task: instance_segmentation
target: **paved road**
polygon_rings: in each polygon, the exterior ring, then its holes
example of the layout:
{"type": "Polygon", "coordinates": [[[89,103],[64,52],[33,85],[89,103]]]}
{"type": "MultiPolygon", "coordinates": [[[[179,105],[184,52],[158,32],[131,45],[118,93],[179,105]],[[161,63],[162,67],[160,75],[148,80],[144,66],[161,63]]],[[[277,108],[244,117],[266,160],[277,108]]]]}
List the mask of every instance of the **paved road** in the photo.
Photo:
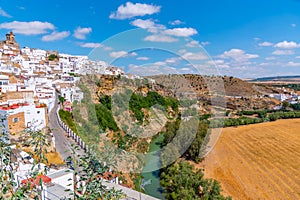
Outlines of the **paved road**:
{"type": "MultiPolygon", "coordinates": [[[[71,155],[71,144],[76,144],[72,138],[68,138],[66,132],[60,127],[56,114],[59,105],[58,103],[58,99],[56,95],[56,97],[55,104],[52,110],[50,111],[49,116],[49,125],[52,131],[55,138],[55,145],[57,152],[61,155],[64,160],[69,156],[71,155]]],[[[122,190],[127,196],[126,200],[158,200],[155,198],[150,196],[136,191],[126,187],[117,184],[105,182],[104,180],[103,184],[109,188],[114,188],[118,190],[122,190]]],[[[84,152],[81,148],[80,150],[76,150],[76,154],[82,155],[85,153],[84,152]]]]}
{"type": "MultiPolygon", "coordinates": [[[[56,112],[59,106],[58,101],[57,94],[56,97],[55,104],[52,110],[50,111],[49,116],[49,125],[51,130],[52,130],[55,140],[55,146],[58,153],[60,153],[60,154],[64,160],[69,156],[71,155],[71,144],[76,144],[72,138],[68,138],[66,133],[60,125],[59,126],[58,120],[56,114],[56,112]]],[[[85,152],[82,150],[76,150],[76,153],[81,155],[85,152]]]]}

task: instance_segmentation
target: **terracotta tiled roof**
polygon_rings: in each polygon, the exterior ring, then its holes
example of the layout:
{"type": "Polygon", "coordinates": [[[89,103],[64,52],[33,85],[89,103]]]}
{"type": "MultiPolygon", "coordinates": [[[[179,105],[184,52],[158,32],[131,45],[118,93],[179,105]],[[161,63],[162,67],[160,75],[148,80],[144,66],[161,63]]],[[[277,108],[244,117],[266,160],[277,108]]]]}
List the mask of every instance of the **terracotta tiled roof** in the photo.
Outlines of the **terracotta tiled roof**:
{"type": "Polygon", "coordinates": [[[36,185],[40,185],[40,181],[42,178],[42,182],[45,183],[50,183],[52,179],[47,176],[43,175],[38,175],[36,178],[36,179],[31,178],[27,179],[21,181],[22,184],[26,184],[30,183],[30,185],[31,187],[36,185]]]}

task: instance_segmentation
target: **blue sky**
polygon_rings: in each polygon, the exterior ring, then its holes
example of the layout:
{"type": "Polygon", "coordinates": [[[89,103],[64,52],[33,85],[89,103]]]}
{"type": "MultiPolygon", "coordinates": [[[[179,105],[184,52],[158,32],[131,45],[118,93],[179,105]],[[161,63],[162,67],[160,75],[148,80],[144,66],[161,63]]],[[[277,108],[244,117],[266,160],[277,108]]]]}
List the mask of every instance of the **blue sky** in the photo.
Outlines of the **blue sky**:
{"type": "Polygon", "coordinates": [[[38,48],[56,50],[60,52],[78,55],[89,55],[111,62],[129,71],[136,69],[141,66],[142,71],[156,69],[171,70],[181,68],[181,73],[192,70],[191,65],[197,66],[201,73],[208,69],[213,74],[231,75],[243,78],[300,74],[300,0],[249,0],[245,1],[237,0],[187,0],[183,1],[165,0],[153,0],[127,1],[115,0],[111,1],[93,0],[80,1],[62,0],[43,1],[31,0],[0,0],[0,36],[4,39],[7,32],[13,30],[20,45],[38,48]],[[131,48],[141,48],[153,47],[166,50],[172,53],[153,52],[142,50],[136,52],[131,48]],[[143,28],[140,30],[131,32],[131,36],[122,33],[135,28],[143,28]],[[124,40],[124,35],[131,38],[124,40]],[[98,46],[98,51],[91,51],[98,46]],[[121,35],[108,39],[117,34],[121,35]]]}

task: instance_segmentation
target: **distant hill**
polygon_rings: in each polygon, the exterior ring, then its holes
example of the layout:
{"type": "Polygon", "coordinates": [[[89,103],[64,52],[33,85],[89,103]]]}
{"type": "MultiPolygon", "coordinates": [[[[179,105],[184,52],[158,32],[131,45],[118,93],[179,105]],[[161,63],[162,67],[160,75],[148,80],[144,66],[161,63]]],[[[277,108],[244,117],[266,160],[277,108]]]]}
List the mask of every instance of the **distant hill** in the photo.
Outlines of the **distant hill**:
{"type": "Polygon", "coordinates": [[[112,95],[116,91],[125,87],[134,91],[138,91],[137,86],[142,86],[139,90],[143,92],[147,92],[148,88],[161,94],[159,95],[179,98],[188,97],[197,97],[202,102],[201,107],[201,113],[208,113],[211,108],[212,98],[210,94],[219,94],[213,97],[214,105],[219,105],[223,106],[223,99],[218,97],[223,93],[226,97],[227,108],[234,110],[241,110],[262,109],[271,107],[278,103],[269,98],[260,98],[261,96],[265,96],[271,94],[278,93],[278,89],[267,84],[259,84],[253,83],[230,76],[204,76],[192,74],[184,74],[178,75],[175,74],[171,75],[159,75],[146,77],[156,81],[151,84],[146,84],[147,82],[143,83],[143,80],[135,80],[123,78],[119,82],[119,77],[107,75],[90,76],[80,79],[92,92],[91,94],[94,101],[97,102],[100,94],[112,95]]]}
{"type": "Polygon", "coordinates": [[[255,84],[242,80],[238,78],[225,76],[224,77],[216,76],[204,76],[192,74],[185,74],[183,75],[162,75],[152,76],[151,78],[156,79],[157,83],[176,90],[187,91],[191,90],[191,89],[197,93],[202,94],[208,94],[209,92],[213,92],[214,88],[218,88],[221,87],[225,89],[225,94],[228,96],[249,96],[258,95],[262,93],[256,89],[255,84]]]}
{"type": "MultiPolygon", "coordinates": [[[[261,109],[270,108],[278,103],[272,99],[268,98],[257,98],[260,96],[278,93],[277,89],[273,87],[268,85],[252,83],[241,79],[230,76],[204,76],[192,74],[185,74],[181,75],[160,75],[148,77],[156,80],[156,84],[162,85],[171,90],[175,94],[195,92],[200,101],[203,102],[202,108],[203,113],[210,109],[211,102],[211,98],[209,94],[215,93],[220,94],[224,91],[225,92],[227,108],[234,110],[242,110],[261,109]]],[[[213,99],[216,106],[218,102],[222,106],[222,99],[217,99],[213,99]]]]}
{"type": "Polygon", "coordinates": [[[268,77],[264,77],[250,80],[250,82],[300,82],[300,75],[297,75],[293,76],[282,76],[268,77]]]}

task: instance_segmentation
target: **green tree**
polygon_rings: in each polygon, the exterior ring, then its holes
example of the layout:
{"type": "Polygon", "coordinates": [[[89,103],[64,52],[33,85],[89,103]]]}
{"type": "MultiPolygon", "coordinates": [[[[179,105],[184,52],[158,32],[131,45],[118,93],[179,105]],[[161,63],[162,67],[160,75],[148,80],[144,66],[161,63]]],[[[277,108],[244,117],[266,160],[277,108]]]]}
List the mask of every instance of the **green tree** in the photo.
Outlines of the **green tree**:
{"type": "MultiPolygon", "coordinates": [[[[0,188],[0,199],[12,199],[10,200],[28,199],[29,194],[33,194],[37,197],[41,197],[41,190],[43,189],[41,181],[38,186],[41,187],[36,190],[36,186],[32,187],[30,182],[27,184],[22,184],[19,186],[17,186],[16,181],[14,177],[11,158],[12,153],[11,148],[9,142],[9,137],[4,131],[0,131],[0,166],[1,170],[0,175],[1,179],[0,188]]],[[[47,173],[47,170],[41,171],[39,164],[39,162],[46,162],[47,160],[45,156],[46,151],[44,150],[47,145],[47,140],[45,135],[41,131],[37,131],[29,129],[25,131],[30,137],[28,144],[33,147],[33,152],[32,154],[35,159],[33,165],[30,172],[29,171],[29,176],[33,179],[37,178],[38,175],[42,173],[47,173]],[[35,166],[39,166],[36,170],[35,166]]]]}
{"type": "Polygon", "coordinates": [[[290,102],[285,101],[283,102],[282,103],[282,108],[283,110],[287,108],[287,106],[288,108],[290,104],[288,103],[290,102]]]}
{"type": "Polygon", "coordinates": [[[50,54],[48,57],[49,62],[50,61],[53,61],[59,58],[58,57],[58,56],[54,54],[50,54]]]}
{"type": "Polygon", "coordinates": [[[13,200],[24,199],[26,198],[26,194],[30,189],[29,185],[25,185],[18,187],[17,186],[12,169],[12,165],[11,156],[12,153],[10,145],[7,141],[9,139],[7,135],[1,131],[0,134],[0,175],[1,179],[0,186],[0,199],[6,199],[13,200]]]}
{"type": "Polygon", "coordinates": [[[111,97],[107,95],[103,95],[103,96],[99,98],[99,102],[103,105],[109,110],[111,110],[112,106],[112,101],[111,97]]]}
{"type": "Polygon", "coordinates": [[[220,186],[217,181],[209,179],[205,179],[203,173],[199,170],[195,171],[193,166],[186,162],[182,161],[175,163],[164,169],[160,176],[161,180],[161,184],[166,194],[166,199],[187,200],[198,200],[202,199],[209,200],[219,200],[232,199],[229,197],[225,197],[221,195],[221,190],[220,186]]]}
{"type": "Polygon", "coordinates": [[[44,163],[46,164],[48,161],[46,155],[48,153],[46,148],[50,146],[50,143],[48,142],[46,134],[41,131],[43,130],[36,130],[28,129],[30,130],[26,130],[27,134],[31,136],[30,137],[28,141],[25,142],[30,145],[33,149],[33,153],[31,153],[32,155],[35,159],[35,164],[44,163]]]}
{"type": "Polygon", "coordinates": [[[198,127],[196,136],[193,141],[191,145],[187,151],[187,154],[188,158],[189,158],[196,162],[200,162],[202,158],[200,156],[203,150],[202,148],[204,141],[204,139],[207,133],[208,129],[208,125],[206,124],[199,124],[199,127],[198,127]]]}
{"type": "Polygon", "coordinates": [[[64,103],[65,102],[65,98],[61,96],[59,96],[59,99],[60,103],[64,103]]]}
{"type": "Polygon", "coordinates": [[[167,110],[169,106],[170,107],[176,112],[178,111],[178,106],[179,104],[177,100],[173,98],[165,98],[156,92],[150,91],[145,98],[143,95],[133,93],[129,101],[129,109],[133,112],[136,119],[141,123],[143,122],[144,118],[144,113],[141,108],[147,109],[147,110],[151,108],[152,106],[157,105],[158,105],[158,109],[163,109],[167,110]]]}
{"type": "Polygon", "coordinates": [[[78,155],[75,153],[77,148],[73,146],[73,150],[72,157],[73,163],[75,163],[75,168],[74,173],[75,177],[80,177],[75,182],[74,199],[81,200],[90,199],[94,199],[111,200],[120,199],[125,197],[124,193],[121,190],[109,189],[104,185],[103,186],[103,181],[102,177],[109,171],[109,167],[104,165],[104,163],[100,161],[96,153],[92,152],[89,152],[82,155],[78,155]],[[76,185],[81,185],[77,188],[76,185]]]}

